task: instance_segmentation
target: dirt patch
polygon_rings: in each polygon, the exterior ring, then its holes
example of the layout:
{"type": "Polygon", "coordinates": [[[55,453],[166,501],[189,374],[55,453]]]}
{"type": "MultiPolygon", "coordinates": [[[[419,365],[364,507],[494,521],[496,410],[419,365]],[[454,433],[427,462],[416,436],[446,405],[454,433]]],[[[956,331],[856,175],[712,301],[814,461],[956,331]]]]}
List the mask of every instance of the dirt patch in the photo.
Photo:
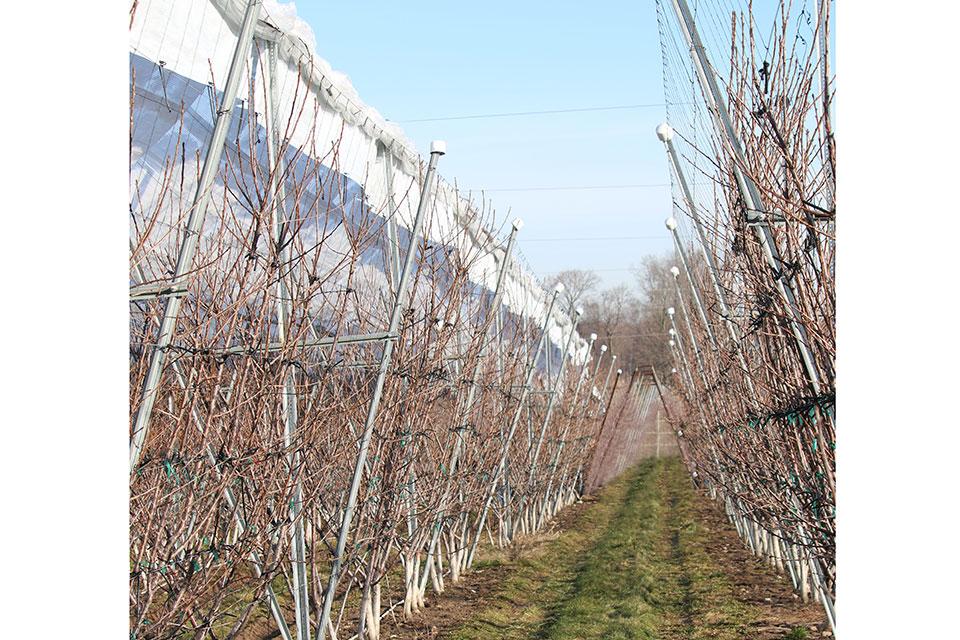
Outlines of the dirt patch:
{"type": "Polygon", "coordinates": [[[753,608],[750,638],[761,640],[779,640],[797,626],[806,629],[810,638],[822,637],[830,629],[822,605],[813,601],[805,604],[793,590],[789,577],[779,573],[767,563],[754,556],[741,540],[718,503],[698,492],[692,503],[695,517],[705,531],[704,551],[721,570],[734,589],[734,596],[741,602],[753,608]]]}
{"type": "Polygon", "coordinates": [[[428,589],[425,610],[410,620],[404,620],[401,611],[396,615],[388,615],[381,624],[381,637],[385,639],[412,640],[430,640],[447,638],[475,613],[496,605],[503,597],[502,588],[507,579],[516,571],[518,563],[524,558],[535,557],[545,552],[548,546],[566,531],[577,526],[578,522],[596,500],[593,496],[585,496],[582,501],[566,508],[540,533],[517,541],[517,549],[510,553],[488,547],[480,549],[473,569],[463,574],[459,583],[452,584],[447,580],[445,591],[439,596],[428,589]]]}

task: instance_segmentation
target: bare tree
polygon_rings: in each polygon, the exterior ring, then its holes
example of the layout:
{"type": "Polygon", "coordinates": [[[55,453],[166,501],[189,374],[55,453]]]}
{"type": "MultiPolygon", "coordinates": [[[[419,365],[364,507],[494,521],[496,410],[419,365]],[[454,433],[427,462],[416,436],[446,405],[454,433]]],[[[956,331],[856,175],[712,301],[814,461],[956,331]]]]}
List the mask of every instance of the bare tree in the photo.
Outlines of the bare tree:
{"type": "Polygon", "coordinates": [[[673,361],[667,344],[668,320],[664,309],[674,304],[676,296],[673,275],[669,272],[674,263],[673,252],[659,256],[648,255],[644,257],[639,268],[633,272],[642,297],[639,306],[635,327],[637,336],[635,348],[646,363],[668,371],[673,367],[673,361]]]}
{"type": "Polygon", "coordinates": [[[600,277],[594,272],[589,270],[569,269],[557,273],[547,278],[545,283],[549,289],[561,282],[565,288],[561,298],[564,309],[571,309],[586,302],[589,296],[600,283],[600,277]]]}
{"type": "Polygon", "coordinates": [[[628,368],[641,364],[641,355],[636,348],[636,323],[641,310],[640,301],[628,284],[621,284],[606,289],[586,300],[584,318],[580,325],[598,334],[600,340],[619,356],[621,362],[628,368]]]}

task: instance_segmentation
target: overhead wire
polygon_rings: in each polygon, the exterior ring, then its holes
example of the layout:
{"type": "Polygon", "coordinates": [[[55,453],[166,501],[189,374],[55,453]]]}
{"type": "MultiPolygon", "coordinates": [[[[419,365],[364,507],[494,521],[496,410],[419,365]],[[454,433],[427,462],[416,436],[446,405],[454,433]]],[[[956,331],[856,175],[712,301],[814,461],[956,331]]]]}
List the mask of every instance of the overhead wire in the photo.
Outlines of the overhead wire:
{"type": "Polygon", "coordinates": [[[632,104],[573,108],[491,113],[432,117],[411,119],[393,120],[392,122],[404,124],[411,123],[476,119],[513,117],[592,112],[620,110],[629,110],[646,108],[665,107],[667,103],[642,103],[640,104],[632,104]]]}

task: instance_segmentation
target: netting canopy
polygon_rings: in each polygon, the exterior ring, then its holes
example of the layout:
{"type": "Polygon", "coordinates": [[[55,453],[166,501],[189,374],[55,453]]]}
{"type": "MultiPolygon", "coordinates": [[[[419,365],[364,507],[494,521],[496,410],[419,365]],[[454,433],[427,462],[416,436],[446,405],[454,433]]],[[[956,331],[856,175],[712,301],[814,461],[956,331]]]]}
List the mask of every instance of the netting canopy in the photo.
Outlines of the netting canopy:
{"type": "MultiPolygon", "coordinates": [[[[360,100],[348,79],[315,53],[311,27],[296,16],[295,6],[265,0],[256,27],[253,54],[247,62],[227,141],[227,155],[222,162],[229,182],[215,179],[213,201],[224,205],[240,185],[253,182],[256,172],[267,172],[265,64],[267,42],[276,45],[275,81],[279,117],[288,167],[285,210],[314,210],[312,218],[304,221],[300,234],[321,234],[341,220],[370,222],[379,230],[387,217],[395,219],[402,233],[410,228],[420,197],[417,186],[425,165],[401,130],[360,100]],[[323,217],[316,215],[316,201],[326,198],[323,217]],[[231,153],[237,157],[229,168],[231,153]]],[[[196,190],[198,174],[194,164],[209,140],[218,108],[222,109],[222,85],[234,51],[246,3],[239,0],[174,0],[140,2],[130,32],[131,79],[136,117],[131,133],[131,206],[135,255],[175,248],[178,237],[170,231],[176,228],[183,204],[196,190]]],[[[441,179],[425,236],[469,258],[471,282],[492,291],[503,255],[503,241],[496,236],[493,213],[461,196],[454,187],[441,179]]],[[[512,313],[541,322],[548,294],[534,276],[514,259],[505,277],[503,303],[512,313]]],[[[370,247],[363,260],[365,273],[358,279],[367,287],[385,287],[389,282],[382,247],[370,247]]],[[[550,338],[555,349],[561,349],[572,326],[565,309],[551,320],[550,338]]],[[[334,280],[343,281],[347,273],[337,268],[338,252],[327,250],[318,258],[334,280]]],[[[344,248],[350,241],[346,229],[339,226],[326,241],[326,249],[344,248]]],[[[577,336],[571,352],[575,362],[586,358],[586,342],[577,336]]],[[[203,234],[211,238],[217,234],[217,222],[206,222],[203,234]]]]}

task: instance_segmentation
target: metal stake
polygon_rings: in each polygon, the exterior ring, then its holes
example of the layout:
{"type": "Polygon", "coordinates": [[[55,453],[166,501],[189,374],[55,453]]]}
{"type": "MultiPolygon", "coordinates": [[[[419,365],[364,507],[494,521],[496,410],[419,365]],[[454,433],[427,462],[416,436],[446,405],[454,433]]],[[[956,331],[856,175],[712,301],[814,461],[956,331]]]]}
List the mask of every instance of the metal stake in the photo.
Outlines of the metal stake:
{"type": "Polygon", "coordinates": [[[821,395],[821,383],[805,328],[799,322],[800,313],[797,305],[796,296],[787,277],[783,272],[784,264],[765,218],[758,189],[751,179],[741,171],[740,166],[746,166],[745,157],[705,51],[686,0],[672,0],[684,36],[693,56],[701,88],[721,131],[725,136],[737,160],[732,167],[737,184],[745,205],[747,222],[756,222],[753,227],[777,286],[785,302],[788,318],[811,388],[816,396],[821,395]]]}
{"type": "MultiPolygon", "coordinates": [[[[290,505],[292,546],[291,555],[295,617],[298,639],[310,640],[309,597],[306,569],[306,548],[303,515],[303,485],[298,476],[302,455],[294,447],[298,421],[297,393],[293,367],[283,364],[284,389],[281,395],[281,418],[284,424],[284,446],[289,452],[287,458],[291,479],[296,478],[293,498],[290,505]]],[[[285,165],[277,126],[276,43],[267,43],[268,63],[264,68],[268,88],[266,116],[268,169],[271,178],[272,226],[273,240],[279,252],[278,261],[281,266],[289,261],[289,250],[282,237],[286,223],[284,209],[286,194],[284,175],[285,165]]],[[[279,344],[284,345],[288,338],[291,308],[286,276],[282,272],[277,282],[277,336],[279,344]]]]}
{"type": "Polygon", "coordinates": [[[562,284],[557,284],[552,295],[545,315],[540,337],[534,357],[528,362],[525,379],[511,423],[504,442],[498,466],[489,482],[484,503],[478,522],[477,530],[468,557],[468,565],[471,563],[480,539],[488,512],[495,494],[497,484],[502,474],[506,481],[505,471],[509,447],[521,418],[530,389],[535,371],[536,364],[543,350],[547,340],[550,320],[557,298],[564,288],[562,284]]]}
{"type": "MultiPolygon", "coordinates": [[[[384,342],[384,350],[381,357],[378,374],[374,387],[346,505],[344,511],[327,588],[325,593],[319,628],[320,640],[325,638],[344,554],[371,438],[394,348],[394,341],[384,342]]],[[[441,141],[434,141],[431,145],[431,154],[411,234],[411,240],[397,287],[397,293],[390,321],[388,332],[392,334],[398,333],[402,313],[405,307],[404,300],[414,257],[417,251],[418,239],[429,202],[432,196],[434,178],[439,157],[446,153],[446,144],[441,141]]]]}
{"type": "MultiPolygon", "coordinates": [[[[181,245],[171,285],[175,288],[183,282],[187,274],[192,268],[201,230],[210,199],[212,185],[219,168],[227,133],[229,128],[240,81],[251,47],[256,23],[260,13],[261,0],[249,0],[228,73],[222,102],[203,164],[200,177],[191,207],[183,241],[181,245]]],[[[182,296],[167,297],[163,318],[140,396],[141,402],[135,419],[130,448],[130,473],[137,467],[147,436],[152,411],[156,398],[167,349],[172,339],[182,303],[182,296]]]]}
{"type": "Polygon", "coordinates": [[[579,307],[574,310],[575,314],[569,336],[562,353],[556,379],[549,395],[547,407],[536,448],[533,455],[530,472],[530,482],[532,483],[536,468],[539,455],[560,388],[570,347],[576,335],[576,328],[583,313],[583,309],[579,307]]]}
{"type": "Polygon", "coordinates": [[[663,123],[657,127],[657,136],[666,146],[670,163],[673,168],[688,208],[688,212],[693,220],[700,246],[708,265],[708,269],[720,309],[720,314],[724,321],[737,354],[740,365],[754,403],[756,405],[756,393],[752,378],[743,353],[739,328],[733,321],[725,290],[721,283],[718,269],[713,252],[707,240],[706,233],[687,181],[681,167],[677,153],[672,141],[674,131],[668,124],[663,123]]]}

